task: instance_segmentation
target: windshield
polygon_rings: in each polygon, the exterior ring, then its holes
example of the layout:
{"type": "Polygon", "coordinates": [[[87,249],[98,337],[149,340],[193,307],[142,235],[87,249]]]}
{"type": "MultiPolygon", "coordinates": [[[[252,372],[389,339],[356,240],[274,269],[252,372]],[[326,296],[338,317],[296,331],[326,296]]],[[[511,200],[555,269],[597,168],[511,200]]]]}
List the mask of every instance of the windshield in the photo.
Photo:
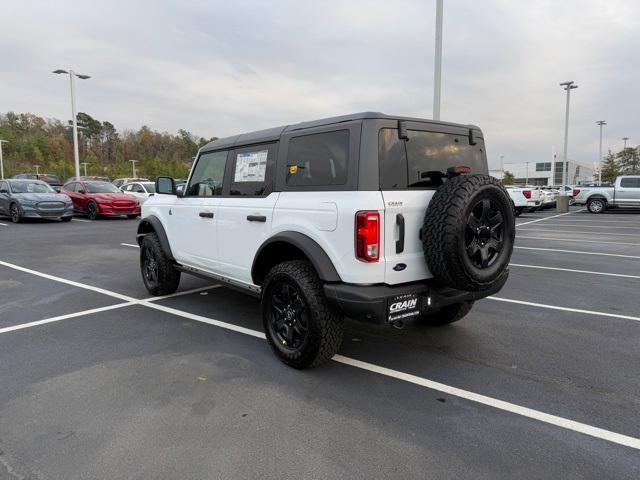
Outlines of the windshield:
{"type": "Polygon", "coordinates": [[[468,136],[449,133],[442,133],[412,130],[408,130],[408,140],[398,139],[398,129],[384,128],[379,131],[379,150],[380,188],[385,189],[420,188],[438,188],[447,177],[447,170],[452,167],[469,167],[472,174],[488,173],[484,145],[482,138],[476,138],[476,145],[470,145],[468,136]]]}
{"type": "Polygon", "coordinates": [[[14,193],[56,193],[48,184],[40,181],[10,181],[11,191],[14,193]]]}
{"type": "Polygon", "coordinates": [[[86,182],[85,185],[89,193],[121,193],[119,189],[114,185],[110,183],[106,182],[86,182]]]}
{"type": "Polygon", "coordinates": [[[144,183],[143,186],[147,192],[148,193],[154,193],[156,192],[154,183],[144,183]]]}

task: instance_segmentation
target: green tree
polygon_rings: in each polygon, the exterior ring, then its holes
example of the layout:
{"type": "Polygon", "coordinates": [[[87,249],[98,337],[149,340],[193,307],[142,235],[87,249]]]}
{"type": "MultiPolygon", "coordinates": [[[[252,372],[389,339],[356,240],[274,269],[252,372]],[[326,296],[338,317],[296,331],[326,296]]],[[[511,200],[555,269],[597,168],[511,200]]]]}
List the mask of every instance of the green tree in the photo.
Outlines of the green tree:
{"type": "Polygon", "coordinates": [[[514,181],[515,181],[515,177],[512,173],[508,171],[504,171],[502,180],[502,184],[505,185],[513,185],[514,181]]]}
{"type": "Polygon", "coordinates": [[[627,147],[616,154],[617,162],[620,168],[621,174],[634,175],[640,172],[640,157],[639,148],[627,147]]]}
{"type": "Polygon", "coordinates": [[[620,168],[616,157],[617,155],[612,153],[610,149],[604,160],[602,167],[602,180],[606,182],[613,182],[620,173],[620,168]]]}

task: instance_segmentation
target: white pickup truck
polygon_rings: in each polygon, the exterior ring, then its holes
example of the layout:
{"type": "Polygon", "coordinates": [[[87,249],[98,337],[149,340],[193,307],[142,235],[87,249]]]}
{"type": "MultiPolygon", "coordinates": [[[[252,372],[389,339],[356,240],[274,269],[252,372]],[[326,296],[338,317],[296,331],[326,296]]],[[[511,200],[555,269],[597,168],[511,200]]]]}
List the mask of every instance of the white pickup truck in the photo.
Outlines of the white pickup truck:
{"type": "Polygon", "coordinates": [[[640,208],[640,175],[633,175],[629,176],[618,176],[613,187],[578,187],[574,188],[573,193],[574,204],[579,205],[586,205],[589,213],[601,213],[610,208],[640,208]]]}
{"type": "Polygon", "coordinates": [[[520,215],[525,209],[527,209],[532,212],[538,210],[542,205],[542,194],[539,187],[528,187],[506,186],[506,189],[513,203],[513,205],[516,216],[520,215]]]}

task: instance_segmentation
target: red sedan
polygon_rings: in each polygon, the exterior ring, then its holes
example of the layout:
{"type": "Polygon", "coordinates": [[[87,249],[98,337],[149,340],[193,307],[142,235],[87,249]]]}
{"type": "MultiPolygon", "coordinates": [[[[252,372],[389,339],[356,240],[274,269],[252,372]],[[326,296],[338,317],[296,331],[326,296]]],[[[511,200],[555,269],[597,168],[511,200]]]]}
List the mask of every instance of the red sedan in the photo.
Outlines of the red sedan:
{"type": "Polygon", "coordinates": [[[67,195],[72,199],[75,212],[86,213],[88,217],[93,220],[100,216],[118,216],[125,215],[129,218],[135,218],[140,215],[141,208],[137,199],[130,195],[122,193],[117,187],[110,183],[102,181],[72,181],[67,183],[61,188],[61,192],[67,195]]]}

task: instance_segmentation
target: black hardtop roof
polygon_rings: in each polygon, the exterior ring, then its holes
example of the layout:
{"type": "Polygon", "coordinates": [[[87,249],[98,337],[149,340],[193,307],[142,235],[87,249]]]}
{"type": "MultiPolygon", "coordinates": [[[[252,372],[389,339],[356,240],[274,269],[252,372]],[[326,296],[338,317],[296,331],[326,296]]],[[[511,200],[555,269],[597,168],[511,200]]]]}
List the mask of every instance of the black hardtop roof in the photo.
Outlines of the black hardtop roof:
{"type": "Polygon", "coordinates": [[[273,141],[277,141],[284,132],[300,130],[309,128],[329,125],[358,120],[371,119],[394,120],[403,120],[457,127],[470,128],[480,131],[479,127],[472,125],[459,124],[450,122],[446,122],[420,118],[393,115],[389,115],[379,112],[361,112],[345,115],[332,117],[271,128],[218,139],[207,144],[201,148],[202,151],[233,147],[239,145],[273,141]]]}

